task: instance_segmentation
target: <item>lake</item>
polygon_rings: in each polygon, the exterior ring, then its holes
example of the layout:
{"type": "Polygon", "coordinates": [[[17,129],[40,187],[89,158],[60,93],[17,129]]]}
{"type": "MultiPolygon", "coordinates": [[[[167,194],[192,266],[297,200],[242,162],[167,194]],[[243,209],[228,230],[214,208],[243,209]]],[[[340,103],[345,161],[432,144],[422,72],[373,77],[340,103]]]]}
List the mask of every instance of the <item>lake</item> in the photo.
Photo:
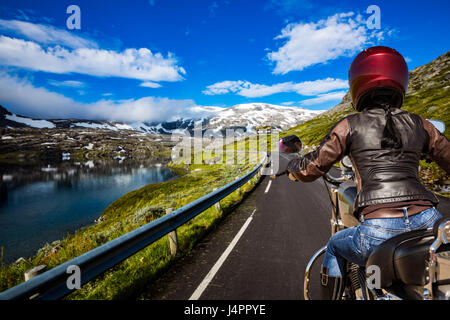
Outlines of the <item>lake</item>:
{"type": "Polygon", "coordinates": [[[176,176],[170,169],[159,164],[144,165],[140,164],[121,166],[104,165],[98,166],[91,161],[86,163],[66,164],[56,167],[33,168],[33,170],[23,170],[12,172],[3,171],[0,192],[0,246],[4,247],[3,261],[7,263],[15,261],[18,257],[28,257],[34,255],[36,251],[47,243],[60,239],[80,228],[94,223],[108,205],[123,195],[146,185],[170,180],[176,176]]]}

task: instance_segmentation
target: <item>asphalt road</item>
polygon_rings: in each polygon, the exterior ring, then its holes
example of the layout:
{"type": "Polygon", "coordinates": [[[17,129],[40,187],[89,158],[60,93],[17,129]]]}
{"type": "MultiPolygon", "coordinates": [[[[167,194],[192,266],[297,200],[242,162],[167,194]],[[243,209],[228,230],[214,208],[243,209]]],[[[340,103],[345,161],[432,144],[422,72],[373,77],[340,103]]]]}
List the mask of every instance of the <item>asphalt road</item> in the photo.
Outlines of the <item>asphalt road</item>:
{"type": "MultiPolygon", "coordinates": [[[[196,246],[189,255],[180,259],[147,290],[141,298],[154,300],[169,299],[185,300],[189,299],[230,300],[281,300],[303,299],[303,279],[306,266],[310,258],[317,250],[326,245],[330,235],[330,220],[331,206],[324,182],[320,179],[310,183],[292,182],[285,175],[274,180],[266,176],[259,185],[242,204],[196,246]]],[[[321,260],[314,268],[311,289],[313,299],[318,296],[318,270],[321,260]]],[[[450,214],[450,200],[444,199],[438,207],[441,212],[450,214]]],[[[280,168],[285,168],[287,163],[286,158],[281,158],[280,168]]]]}

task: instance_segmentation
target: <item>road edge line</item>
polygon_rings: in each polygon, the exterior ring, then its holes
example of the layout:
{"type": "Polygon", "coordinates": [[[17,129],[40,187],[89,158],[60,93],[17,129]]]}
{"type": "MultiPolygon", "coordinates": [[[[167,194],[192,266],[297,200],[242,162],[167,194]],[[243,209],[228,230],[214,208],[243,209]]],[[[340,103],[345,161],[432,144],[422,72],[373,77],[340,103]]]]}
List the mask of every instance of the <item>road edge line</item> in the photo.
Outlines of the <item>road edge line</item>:
{"type": "Polygon", "coordinates": [[[222,265],[235,246],[242,235],[243,234],[253,218],[254,214],[256,210],[255,208],[251,215],[246,221],[227,248],[226,249],[200,284],[188,300],[198,300],[203,293],[222,265]]]}
{"type": "Polygon", "coordinates": [[[269,180],[269,182],[266,188],[264,193],[267,194],[270,188],[272,181],[273,180],[269,180]]]}

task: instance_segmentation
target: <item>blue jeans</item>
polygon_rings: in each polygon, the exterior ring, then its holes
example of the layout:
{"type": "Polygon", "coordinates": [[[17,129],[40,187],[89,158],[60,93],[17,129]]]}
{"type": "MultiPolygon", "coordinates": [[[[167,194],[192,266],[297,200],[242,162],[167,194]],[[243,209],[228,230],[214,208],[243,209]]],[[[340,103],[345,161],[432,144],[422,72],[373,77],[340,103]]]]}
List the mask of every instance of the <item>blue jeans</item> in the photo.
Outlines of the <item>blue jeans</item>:
{"type": "Polygon", "coordinates": [[[418,229],[424,229],[432,227],[437,220],[442,216],[434,207],[423,211],[410,217],[407,214],[407,208],[403,208],[404,213],[404,217],[398,218],[391,218],[363,220],[358,226],[345,229],[336,233],[330,238],[323,263],[323,267],[328,268],[328,276],[341,277],[346,271],[346,261],[352,262],[361,266],[365,266],[367,260],[374,248],[386,240],[401,233],[418,229]]]}

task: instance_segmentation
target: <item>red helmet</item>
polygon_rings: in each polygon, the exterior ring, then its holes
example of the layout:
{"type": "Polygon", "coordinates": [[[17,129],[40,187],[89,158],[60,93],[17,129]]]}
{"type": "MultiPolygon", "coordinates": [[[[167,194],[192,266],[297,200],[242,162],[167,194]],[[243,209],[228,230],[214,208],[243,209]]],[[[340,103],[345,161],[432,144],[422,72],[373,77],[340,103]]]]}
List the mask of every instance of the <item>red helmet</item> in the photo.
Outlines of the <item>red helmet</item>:
{"type": "Polygon", "coordinates": [[[370,89],[381,87],[393,89],[401,93],[402,101],[406,93],[408,82],[408,67],[402,55],[395,50],[391,48],[383,46],[374,46],[361,52],[356,56],[349,69],[349,82],[353,105],[357,111],[361,111],[362,107],[359,102],[362,95],[370,89]]]}

